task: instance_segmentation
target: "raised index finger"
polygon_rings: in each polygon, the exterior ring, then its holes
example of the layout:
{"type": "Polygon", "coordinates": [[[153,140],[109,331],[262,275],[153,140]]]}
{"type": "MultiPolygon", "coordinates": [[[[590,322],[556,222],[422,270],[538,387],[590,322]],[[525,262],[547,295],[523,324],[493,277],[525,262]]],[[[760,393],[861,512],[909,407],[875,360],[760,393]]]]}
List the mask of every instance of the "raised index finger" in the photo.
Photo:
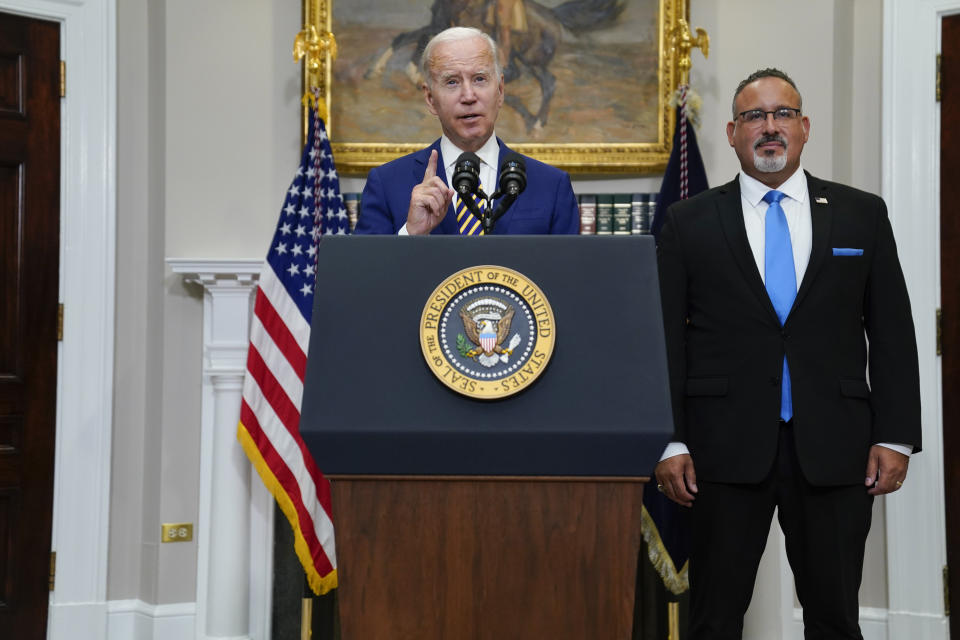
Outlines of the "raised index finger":
{"type": "Polygon", "coordinates": [[[437,175],[436,172],[438,157],[438,153],[436,149],[430,151],[431,153],[428,162],[423,182],[426,182],[437,175]]]}

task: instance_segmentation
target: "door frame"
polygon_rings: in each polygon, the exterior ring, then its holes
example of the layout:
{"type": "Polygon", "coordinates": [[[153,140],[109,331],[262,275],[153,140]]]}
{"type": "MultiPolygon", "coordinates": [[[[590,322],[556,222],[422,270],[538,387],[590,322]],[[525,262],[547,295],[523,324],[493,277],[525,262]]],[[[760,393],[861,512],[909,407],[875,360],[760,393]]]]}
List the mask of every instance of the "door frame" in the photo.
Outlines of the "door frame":
{"type": "Polygon", "coordinates": [[[940,109],[935,100],[935,58],[940,49],[941,16],[960,11],[960,0],[884,0],[882,123],[882,191],[887,204],[911,298],[919,348],[924,451],[911,461],[907,483],[886,505],[887,562],[889,603],[888,638],[948,638],[948,621],[944,614],[942,570],[946,562],[945,514],[943,462],[941,364],[936,352],[935,310],[940,303],[939,172],[940,109]]]}
{"type": "Polygon", "coordinates": [[[114,0],[0,0],[2,11],[61,23],[61,59],[67,61],[67,95],[61,102],[60,300],[64,305],[64,340],[59,344],[57,375],[57,421],[52,548],[57,552],[56,588],[51,594],[47,637],[51,640],[107,638],[107,584],[114,356],[116,89],[116,10],[114,0]]]}

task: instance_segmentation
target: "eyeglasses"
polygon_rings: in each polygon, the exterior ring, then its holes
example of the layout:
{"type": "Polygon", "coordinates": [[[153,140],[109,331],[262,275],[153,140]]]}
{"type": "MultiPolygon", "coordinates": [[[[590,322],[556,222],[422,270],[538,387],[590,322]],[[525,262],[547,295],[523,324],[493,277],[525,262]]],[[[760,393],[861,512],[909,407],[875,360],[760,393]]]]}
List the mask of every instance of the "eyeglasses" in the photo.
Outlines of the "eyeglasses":
{"type": "Polygon", "coordinates": [[[801,110],[796,108],[784,107],[779,107],[775,110],[771,111],[765,111],[761,109],[755,109],[749,110],[739,113],[737,117],[745,124],[750,125],[758,124],[766,120],[768,114],[772,114],[775,121],[779,121],[786,122],[795,120],[801,116],[801,110]]]}

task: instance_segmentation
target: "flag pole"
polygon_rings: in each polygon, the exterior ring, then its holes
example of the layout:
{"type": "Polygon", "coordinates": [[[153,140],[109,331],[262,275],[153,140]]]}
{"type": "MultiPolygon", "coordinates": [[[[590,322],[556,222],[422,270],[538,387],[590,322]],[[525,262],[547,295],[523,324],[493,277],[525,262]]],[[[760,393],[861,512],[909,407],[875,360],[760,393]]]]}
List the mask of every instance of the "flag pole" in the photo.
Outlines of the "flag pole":
{"type": "Polygon", "coordinates": [[[301,619],[300,640],[311,640],[313,601],[313,597],[304,597],[301,601],[301,619]]]}
{"type": "MultiPolygon", "coordinates": [[[[678,73],[677,99],[679,119],[676,126],[681,128],[681,149],[680,198],[686,198],[688,194],[687,186],[686,129],[687,98],[690,71],[692,64],[691,49],[700,49],[706,59],[709,53],[709,36],[703,28],[697,28],[695,36],[687,20],[689,12],[689,3],[684,3],[680,8],[680,15],[670,35],[672,52],[676,57],[678,73]]],[[[679,601],[667,602],[668,640],[680,640],[679,601]]]]}
{"type": "Polygon", "coordinates": [[[276,228],[259,281],[254,312],[255,326],[251,333],[237,436],[245,453],[289,523],[293,534],[293,547],[304,571],[300,626],[302,638],[334,637],[314,632],[319,622],[334,629],[335,601],[329,594],[337,587],[336,558],[329,481],[316,466],[298,431],[314,294],[318,281],[316,254],[322,234],[349,234],[348,216],[339,188],[339,179],[324,122],[329,102],[330,61],[336,56],[336,42],[330,30],[331,20],[327,0],[303,0],[303,29],[296,35],[293,47],[294,62],[303,59],[304,95],[303,99],[304,133],[299,166],[285,197],[276,228]],[[283,406],[285,411],[274,411],[275,406],[283,406]]]}
{"type": "Polygon", "coordinates": [[[667,606],[668,608],[668,640],[680,640],[679,629],[679,602],[669,602],[667,606]]]}

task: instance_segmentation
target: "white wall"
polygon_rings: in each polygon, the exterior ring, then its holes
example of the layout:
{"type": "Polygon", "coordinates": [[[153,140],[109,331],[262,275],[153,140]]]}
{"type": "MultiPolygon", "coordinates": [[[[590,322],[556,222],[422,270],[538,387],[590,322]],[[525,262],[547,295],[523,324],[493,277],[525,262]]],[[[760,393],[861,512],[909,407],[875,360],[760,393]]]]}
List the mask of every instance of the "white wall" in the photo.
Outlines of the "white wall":
{"type": "Polygon", "coordinates": [[[171,257],[238,257],[261,256],[271,235],[282,200],[299,158],[299,68],[292,60],[292,43],[300,24],[299,2],[274,3],[249,0],[230,2],[194,2],[190,0],[166,0],[166,160],[165,198],[167,255],[171,257]]]}
{"type": "Polygon", "coordinates": [[[299,72],[291,57],[292,41],[300,23],[298,3],[216,2],[197,3],[180,0],[126,0],[118,4],[118,264],[114,448],[108,598],[112,601],[136,601],[164,605],[195,600],[197,543],[159,544],[162,522],[196,522],[198,508],[200,395],[201,291],[166,270],[165,256],[241,257],[262,256],[299,154],[299,72]]]}

